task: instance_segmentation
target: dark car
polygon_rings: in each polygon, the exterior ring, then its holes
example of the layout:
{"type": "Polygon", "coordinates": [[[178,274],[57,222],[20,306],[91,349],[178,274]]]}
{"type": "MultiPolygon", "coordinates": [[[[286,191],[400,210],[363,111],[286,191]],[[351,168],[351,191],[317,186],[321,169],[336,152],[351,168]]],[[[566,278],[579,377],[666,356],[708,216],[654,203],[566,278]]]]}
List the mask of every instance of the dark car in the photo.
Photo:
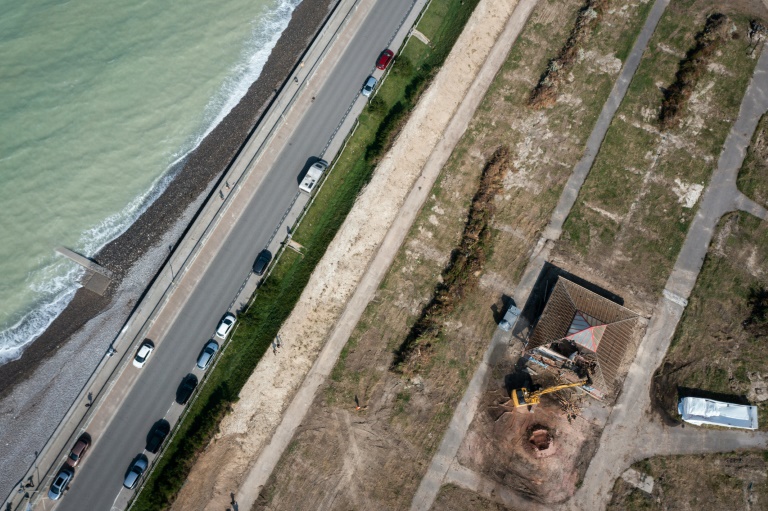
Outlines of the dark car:
{"type": "Polygon", "coordinates": [[[156,454],[159,450],[162,444],[170,432],[170,425],[168,421],[164,419],[157,421],[148,435],[145,449],[149,452],[156,454]]]}
{"type": "Polygon", "coordinates": [[[219,348],[218,343],[213,340],[209,340],[206,344],[203,350],[200,354],[197,361],[197,366],[199,369],[206,370],[219,348]]]}
{"type": "Polygon", "coordinates": [[[58,500],[61,496],[74,475],[74,472],[72,468],[68,466],[63,466],[51,485],[48,496],[52,500],[58,500]]]}
{"type": "Polygon", "coordinates": [[[67,465],[74,468],[79,464],[88,448],[90,444],[90,436],[84,433],[78,440],[73,447],[69,455],[66,460],[67,465]]]}
{"type": "Polygon", "coordinates": [[[145,455],[139,455],[133,461],[129,467],[124,479],[124,486],[129,489],[133,489],[137,484],[148,465],[148,461],[145,455]]]}
{"type": "Polygon", "coordinates": [[[265,249],[260,252],[254,264],[253,269],[254,273],[258,276],[263,275],[268,266],[272,259],[272,255],[270,251],[265,249]]]}
{"type": "Polygon", "coordinates": [[[198,383],[197,377],[193,374],[189,373],[182,381],[177,391],[176,396],[176,401],[178,404],[185,405],[188,401],[195,389],[198,383]]]}
{"type": "Polygon", "coordinates": [[[393,58],[394,54],[390,49],[385,49],[381,54],[378,59],[376,63],[376,68],[380,70],[385,70],[388,66],[393,58]]]}

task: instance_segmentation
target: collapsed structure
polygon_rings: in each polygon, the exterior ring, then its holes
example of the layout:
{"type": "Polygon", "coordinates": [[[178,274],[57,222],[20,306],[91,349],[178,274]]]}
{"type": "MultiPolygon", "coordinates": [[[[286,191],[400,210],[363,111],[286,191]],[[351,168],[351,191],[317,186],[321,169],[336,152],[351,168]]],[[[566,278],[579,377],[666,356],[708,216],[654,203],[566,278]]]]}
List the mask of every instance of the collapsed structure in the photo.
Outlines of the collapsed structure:
{"type": "Polygon", "coordinates": [[[526,356],[528,361],[554,373],[560,381],[572,382],[589,377],[590,384],[581,388],[599,399],[617,389],[622,376],[621,371],[628,348],[632,343],[639,320],[638,314],[622,306],[560,276],[526,346],[526,356]]]}

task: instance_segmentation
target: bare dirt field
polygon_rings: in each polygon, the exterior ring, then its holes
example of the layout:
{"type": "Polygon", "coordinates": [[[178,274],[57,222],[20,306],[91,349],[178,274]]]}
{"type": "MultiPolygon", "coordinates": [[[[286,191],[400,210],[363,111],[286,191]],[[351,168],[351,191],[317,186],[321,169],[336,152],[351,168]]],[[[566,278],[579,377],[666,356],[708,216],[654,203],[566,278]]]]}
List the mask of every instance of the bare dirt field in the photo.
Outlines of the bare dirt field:
{"type": "MultiPolygon", "coordinates": [[[[500,411],[505,410],[497,405],[509,399],[502,380],[499,390],[486,394],[478,415],[459,452],[459,461],[461,465],[473,470],[529,499],[544,503],[562,502],[572,495],[587,466],[598,440],[601,425],[579,416],[569,419],[558,401],[551,396],[545,397],[532,413],[525,408],[506,407],[510,411],[500,416],[500,411]],[[550,444],[545,450],[532,446],[531,438],[535,430],[547,430],[550,444]]],[[[574,391],[560,393],[561,397],[581,401],[588,398],[578,398],[574,391]]]]}
{"type": "Polygon", "coordinates": [[[619,478],[615,485],[613,498],[607,511],[632,511],[681,510],[694,509],[704,511],[718,511],[726,509],[743,509],[749,511],[765,510],[768,505],[768,457],[763,453],[739,453],[716,455],[655,457],[635,464],[632,469],[651,476],[654,480],[653,490],[649,493],[638,488],[619,478]]]}

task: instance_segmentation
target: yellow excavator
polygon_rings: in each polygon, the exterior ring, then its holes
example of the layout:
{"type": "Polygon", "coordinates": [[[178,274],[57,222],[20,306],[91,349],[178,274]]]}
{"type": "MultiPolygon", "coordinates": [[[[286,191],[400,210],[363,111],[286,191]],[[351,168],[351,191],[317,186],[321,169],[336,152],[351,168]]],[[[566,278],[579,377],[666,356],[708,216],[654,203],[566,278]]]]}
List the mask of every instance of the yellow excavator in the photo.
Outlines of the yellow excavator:
{"type": "Polygon", "coordinates": [[[527,388],[515,389],[511,392],[511,398],[515,407],[530,406],[539,404],[541,395],[552,393],[561,390],[574,387],[579,387],[587,384],[587,379],[577,382],[561,384],[531,392],[527,388]]]}

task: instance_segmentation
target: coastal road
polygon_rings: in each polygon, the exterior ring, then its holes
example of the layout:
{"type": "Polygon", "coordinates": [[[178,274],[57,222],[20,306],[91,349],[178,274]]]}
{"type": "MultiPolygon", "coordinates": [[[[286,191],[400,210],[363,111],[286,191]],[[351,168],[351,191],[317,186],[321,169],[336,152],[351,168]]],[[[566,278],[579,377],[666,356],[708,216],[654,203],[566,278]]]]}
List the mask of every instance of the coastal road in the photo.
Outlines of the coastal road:
{"type": "MultiPolygon", "coordinates": [[[[412,0],[377,0],[362,25],[345,50],[284,146],[269,148],[280,154],[241,217],[228,219],[234,226],[218,254],[201,276],[192,296],[183,306],[162,342],[116,410],[105,430],[99,436],[76,473],[70,488],[55,507],[61,511],[111,510],[115,502],[124,502],[127,490],[122,487],[123,478],[132,460],[143,451],[148,433],[156,421],[173,412],[175,393],[182,378],[194,368],[196,358],[204,343],[213,335],[215,327],[228,308],[248,274],[258,252],[267,245],[273,231],[296,196],[299,174],[324,148],[367,77],[372,72],[376,58],[385,47],[412,6],[412,0]]],[[[38,504],[37,509],[52,509],[53,503],[45,498],[38,504]]]]}

